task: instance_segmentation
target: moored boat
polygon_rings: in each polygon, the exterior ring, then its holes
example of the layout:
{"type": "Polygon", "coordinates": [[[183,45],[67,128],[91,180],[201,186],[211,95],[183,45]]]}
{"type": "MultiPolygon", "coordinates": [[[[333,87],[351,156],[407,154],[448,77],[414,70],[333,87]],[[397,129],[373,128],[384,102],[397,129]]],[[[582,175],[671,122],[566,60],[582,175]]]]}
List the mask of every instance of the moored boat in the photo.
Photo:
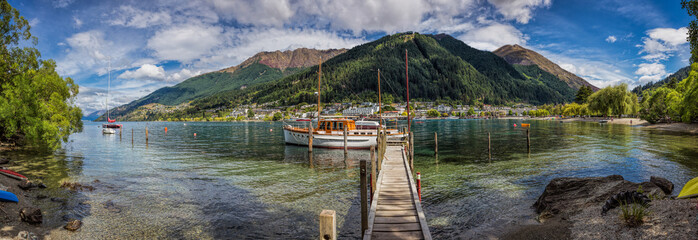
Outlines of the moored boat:
{"type": "MultiPolygon", "coordinates": [[[[334,148],[339,149],[344,148],[344,130],[346,127],[347,135],[347,149],[367,149],[377,144],[377,129],[358,129],[355,121],[350,119],[342,118],[337,119],[321,119],[319,124],[315,125],[312,129],[313,147],[328,148],[334,148]]],[[[291,144],[304,146],[308,146],[309,135],[310,136],[308,127],[295,127],[287,123],[283,128],[284,134],[284,139],[287,144],[291,144]]],[[[400,132],[396,129],[386,129],[382,130],[386,134],[388,139],[397,139],[405,137],[405,134],[400,132]]],[[[367,121],[359,121],[366,125],[367,121]]],[[[379,124],[375,122],[376,126],[379,124]]]]}

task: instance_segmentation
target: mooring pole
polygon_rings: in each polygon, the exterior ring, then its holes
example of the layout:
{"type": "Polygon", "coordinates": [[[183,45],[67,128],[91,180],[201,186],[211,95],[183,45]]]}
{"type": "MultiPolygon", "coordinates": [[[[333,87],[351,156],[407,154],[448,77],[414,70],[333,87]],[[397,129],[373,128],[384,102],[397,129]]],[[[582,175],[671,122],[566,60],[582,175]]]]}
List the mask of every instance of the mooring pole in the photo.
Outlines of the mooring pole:
{"type": "Polygon", "coordinates": [[[372,195],[372,199],[375,192],[377,177],[377,165],[376,167],[377,162],[375,156],[375,148],[376,147],[372,146],[370,148],[370,156],[372,168],[371,171],[371,176],[372,195]]]}
{"type": "Polygon", "coordinates": [[[347,154],[348,152],[347,139],[348,135],[347,128],[348,127],[344,126],[343,133],[344,152],[344,154],[347,154]]]}
{"type": "Polygon", "coordinates": [[[526,131],[527,137],[527,149],[530,154],[530,133],[528,127],[526,131]]]}
{"type": "Polygon", "coordinates": [[[134,130],[132,127],[132,147],[134,144],[134,130]]]}
{"type": "Polygon", "coordinates": [[[313,137],[312,122],[309,122],[308,129],[308,151],[311,152],[313,151],[313,137]]]}
{"type": "Polygon", "coordinates": [[[438,154],[438,137],[437,132],[434,132],[434,136],[435,148],[435,154],[438,154]]]}
{"type": "Polygon", "coordinates": [[[320,221],[320,225],[319,229],[320,235],[319,240],[337,240],[336,225],[336,212],[333,210],[322,210],[319,217],[320,221]]]}
{"type": "Polygon", "coordinates": [[[488,150],[489,160],[491,160],[491,141],[490,132],[488,132],[488,150]]]}
{"type": "Polygon", "coordinates": [[[414,160],[414,143],[413,132],[410,132],[410,141],[409,145],[410,163],[410,170],[414,170],[413,164],[414,160]]]}
{"type": "Polygon", "coordinates": [[[360,162],[360,177],[361,205],[361,235],[363,235],[368,227],[368,205],[367,207],[368,201],[367,197],[366,166],[366,159],[362,159],[360,162]]]}
{"type": "Polygon", "coordinates": [[[148,129],[146,126],[145,130],[146,144],[148,141],[148,129]]]}

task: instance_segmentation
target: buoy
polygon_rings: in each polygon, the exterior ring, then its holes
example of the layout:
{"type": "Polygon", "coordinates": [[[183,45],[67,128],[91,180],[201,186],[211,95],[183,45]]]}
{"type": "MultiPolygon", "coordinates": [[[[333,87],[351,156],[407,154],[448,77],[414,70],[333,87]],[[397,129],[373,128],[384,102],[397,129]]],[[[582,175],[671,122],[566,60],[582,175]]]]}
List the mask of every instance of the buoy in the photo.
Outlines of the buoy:
{"type": "Polygon", "coordinates": [[[198,136],[196,135],[198,134],[194,133],[194,137],[198,136]]]}
{"type": "Polygon", "coordinates": [[[515,127],[517,127],[517,124],[512,125],[515,127]]]}
{"type": "Polygon", "coordinates": [[[270,132],[274,131],[272,130],[274,129],[269,129],[270,132]]]}
{"type": "Polygon", "coordinates": [[[166,133],[168,130],[168,128],[166,127],[164,129],[166,133]]]}

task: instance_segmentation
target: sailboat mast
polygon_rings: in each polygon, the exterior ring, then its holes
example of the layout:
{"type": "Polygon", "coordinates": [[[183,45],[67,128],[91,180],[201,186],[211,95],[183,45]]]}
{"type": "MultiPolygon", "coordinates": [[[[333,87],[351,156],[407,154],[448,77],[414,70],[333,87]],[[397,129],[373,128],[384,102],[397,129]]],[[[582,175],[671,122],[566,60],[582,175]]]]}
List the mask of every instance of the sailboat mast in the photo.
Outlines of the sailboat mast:
{"type": "Polygon", "coordinates": [[[322,64],[322,59],[321,56],[319,62],[318,81],[318,100],[317,109],[318,115],[317,113],[318,123],[317,121],[318,126],[317,126],[319,129],[320,123],[321,103],[320,101],[321,83],[321,74],[322,74],[321,70],[322,64]]]}
{"type": "Polygon", "coordinates": [[[381,90],[380,73],[380,69],[378,69],[378,91],[379,109],[379,125],[382,124],[382,109],[381,94],[381,90]]]}
{"type": "Polygon", "coordinates": [[[110,111],[108,106],[108,102],[110,90],[110,58],[108,58],[108,89],[106,103],[107,110],[107,114],[108,118],[107,117],[107,122],[110,122],[108,121],[110,118],[110,111]]]}
{"type": "Polygon", "coordinates": [[[408,67],[408,53],[406,48],[405,51],[405,55],[406,75],[406,86],[407,92],[406,90],[407,104],[407,110],[408,132],[411,132],[410,110],[410,106],[409,101],[410,97],[409,96],[409,86],[408,67]]]}

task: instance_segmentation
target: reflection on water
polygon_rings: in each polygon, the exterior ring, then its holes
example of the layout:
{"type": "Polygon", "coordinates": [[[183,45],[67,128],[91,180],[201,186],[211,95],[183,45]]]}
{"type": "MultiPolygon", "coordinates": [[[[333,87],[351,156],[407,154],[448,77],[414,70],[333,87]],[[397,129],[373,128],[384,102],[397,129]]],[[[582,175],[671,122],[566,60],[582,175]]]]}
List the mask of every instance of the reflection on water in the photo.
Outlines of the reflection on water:
{"type": "MultiPolygon", "coordinates": [[[[322,209],[334,209],[338,215],[337,227],[341,239],[356,239],[360,237],[359,187],[358,166],[360,160],[369,158],[369,152],[350,150],[346,156],[342,150],[315,149],[310,155],[305,147],[284,145],[280,123],[151,123],[125,123],[123,135],[102,135],[97,123],[85,123],[85,132],[71,136],[64,149],[48,157],[15,152],[11,157],[18,160],[14,168],[35,177],[42,177],[49,187],[47,191],[55,190],[60,179],[67,178],[96,186],[95,191],[81,194],[69,201],[73,206],[83,204],[73,210],[58,205],[49,211],[59,212],[52,221],[59,226],[61,216],[72,214],[82,218],[85,224],[79,232],[53,231],[57,238],[89,239],[100,238],[174,238],[197,239],[220,238],[268,238],[303,239],[314,238],[317,233],[318,215],[322,209]],[[149,141],[145,142],[145,126],[149,131],[149,141]]],[[[698,174],[698,137],[645,130],[627,126],[590,123],[563,123],[552,121],[531,121],[531,153],[527,152],[525,129],[513,127],[517,120],[455,120],[451,121],[426,121],[414,124],[416,150],[415,170],[422,173],[423,203],[432,232],[437,239],[468,236],[477,237],[479,233],[511,223],[530,220],[533,213],[530,206],[552,178],[564,176],[601,176],[619,174],[632,181],[647,181],[650,175],[662,176],[674,182],[679,190],[683,183],[698,174]],[[439,134],[439,156],[434,155],[433,132],[439,134]],[[491,133],[492,161],[488,159],[487,132],[491,133]]]]}

